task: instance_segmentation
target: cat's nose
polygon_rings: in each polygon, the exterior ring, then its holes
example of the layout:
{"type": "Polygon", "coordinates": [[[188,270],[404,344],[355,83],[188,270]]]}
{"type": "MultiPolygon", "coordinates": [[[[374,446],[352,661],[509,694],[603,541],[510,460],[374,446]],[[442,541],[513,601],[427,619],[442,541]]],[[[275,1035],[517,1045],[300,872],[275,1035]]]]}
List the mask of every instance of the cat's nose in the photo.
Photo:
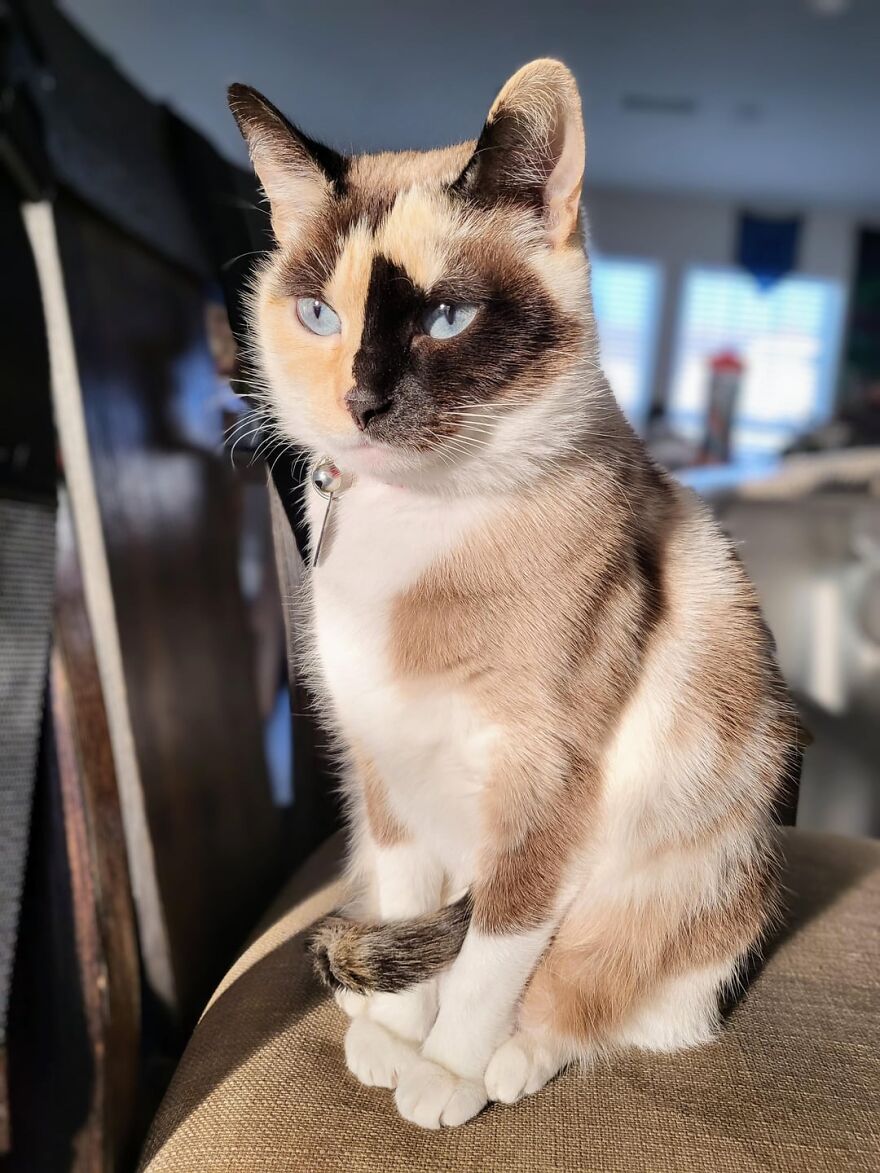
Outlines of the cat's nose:
{"type": "Polygon", "coordinates": [[[366,431],[372,420],[386,412],[392,406],[392,400],[390,396],[385,396],[373,390],[355,386],[345,395],[345,401],[347,408],[359,430],[366,431]]]}

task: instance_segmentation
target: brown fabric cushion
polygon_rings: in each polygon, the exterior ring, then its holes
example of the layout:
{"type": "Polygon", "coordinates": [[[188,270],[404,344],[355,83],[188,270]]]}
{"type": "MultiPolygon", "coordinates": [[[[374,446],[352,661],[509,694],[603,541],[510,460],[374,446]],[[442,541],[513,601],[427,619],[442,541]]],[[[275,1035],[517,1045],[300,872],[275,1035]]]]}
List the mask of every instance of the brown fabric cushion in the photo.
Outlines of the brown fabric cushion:
{"type": "Polygon", "coordinates": [[[331,874],[335,844],[325,847],[222,984],[200,1022],[154,1124],[141,1166],[147,1173],[277,1173],[467,1171],[564,1171],[744,1173],[751,1170],[876,1173],[880,1166],[880,931],[880,843],[794,832],[788,847],[789,927],[768,953],[766,967],[732,1012],[721,1040],[708,1048],[668,1057],[637,1053],[621,1055],[587,1073],[567,1072],[539,1094],[512,1107],[493,1106],[463,1128],[425,1133],[397,1117],[390,1092],[362,1087],[346,1071],[342,1054],[343,1015],[315,984],[298,933],[340,899],[339,884],[331,884],[300,904],[302,893],[331,874]]]}

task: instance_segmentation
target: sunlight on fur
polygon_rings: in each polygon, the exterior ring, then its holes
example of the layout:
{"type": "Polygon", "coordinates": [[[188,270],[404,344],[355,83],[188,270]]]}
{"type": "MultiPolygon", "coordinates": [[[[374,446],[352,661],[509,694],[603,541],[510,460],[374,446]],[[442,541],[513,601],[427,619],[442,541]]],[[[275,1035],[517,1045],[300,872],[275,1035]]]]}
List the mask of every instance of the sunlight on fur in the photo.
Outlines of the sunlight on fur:
{"type": "MultiPolygon", "coordinates": [[[[253,278],[251,356],[273,433],[332,459],[346,476],[296,619],[321,711],[337,744],[350,821],[350,871],[359,906],[318,926],[311,945],[319,971],[351,1019],[345,1044],[346,1065],[361,1082],[394,1090],[399,1113],[426,1129],[464,1124],[490,1100],[509,1103],[536,1092],[564,1066],[627,1046],[667,1052],[707,1043],[719,1029],[719,1000],[760,945],[775,917],[777,857],[774,809],[799,762],[799,728],[751,587],[734,550],[703,506],[654,464],[618,409],[600,368],[580,205],[586,141],[575,80],[560,62],[540,59],[521,70],[502,89],[477,140],[441,150],[349,158],[309,139],[254,90],[234,85],[229,98],[269,201],[277,245],[253,278]],[[306,329],[293,309],[301,297],[338,315],[340,329],[322,337],[306,329]],[[465,327],[450,337],[432,337],[424,323],[458,315],[465,327]]],[[[326,505],[307,493],[313,545],[326,505]]]]}

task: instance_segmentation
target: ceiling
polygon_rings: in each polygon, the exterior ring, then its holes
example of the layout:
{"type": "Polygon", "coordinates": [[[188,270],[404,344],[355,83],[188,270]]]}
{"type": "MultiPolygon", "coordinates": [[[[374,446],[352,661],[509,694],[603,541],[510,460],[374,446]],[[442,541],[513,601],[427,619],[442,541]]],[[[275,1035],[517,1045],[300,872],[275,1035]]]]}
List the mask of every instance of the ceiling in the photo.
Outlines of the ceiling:
{"type": "Polygon", "coordinates": [[[588,179],[592,184],[646,190],[700,192],[785,203],[880,209],[880,0],[441,0],[149,0],[60,0],[62,9],[151,97],[169,102],[235,160],[246,157],[224,100],[225,85],[236,79],[254,84],[311,134],[346,150],[435,145],[475,136],[496,89],[510,72],[531,57],[548,54],[564,58],[582,86],[588,130],[588,179]]]}

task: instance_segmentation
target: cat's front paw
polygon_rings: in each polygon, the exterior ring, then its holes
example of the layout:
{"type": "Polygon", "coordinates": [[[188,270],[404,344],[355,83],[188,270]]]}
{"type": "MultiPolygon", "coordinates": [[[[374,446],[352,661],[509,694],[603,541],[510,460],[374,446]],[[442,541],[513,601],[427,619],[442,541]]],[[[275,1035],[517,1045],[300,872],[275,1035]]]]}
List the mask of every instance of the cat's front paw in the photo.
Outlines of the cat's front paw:
{"type": "Polygon", "coordinates": [[[533,1094],[542,1088],[563,1067],[563,1060],[558,1050],[523,1032],[516,1034],[501,1045],[488,1064],[485,1077],[485,1085],[488,1098],[495,1102],[513,1104],[524,1096],[533,1094]]]}
{"type": "Polygon", "coordinates": [[[405,1119],[421,1127],[429,1129],[458,1126],[475,1116],[486,1104],[487,1096],[483,1081],[470,1080],[456,1075],[432,1061],[419,1057],[415,1062],[400,1073],[395,1099],[399,1113],[405,1119]]]}
{"type": "Polygon", "coordinates": [[[353,1019],[346,1034],[344,1048],[347,1068],[364,1085],[392,1089],[398,1086],[398,1081],[403,1071],[420,1060],[414,1048],[368,1017],[361,1015],[353,1019]]]}

